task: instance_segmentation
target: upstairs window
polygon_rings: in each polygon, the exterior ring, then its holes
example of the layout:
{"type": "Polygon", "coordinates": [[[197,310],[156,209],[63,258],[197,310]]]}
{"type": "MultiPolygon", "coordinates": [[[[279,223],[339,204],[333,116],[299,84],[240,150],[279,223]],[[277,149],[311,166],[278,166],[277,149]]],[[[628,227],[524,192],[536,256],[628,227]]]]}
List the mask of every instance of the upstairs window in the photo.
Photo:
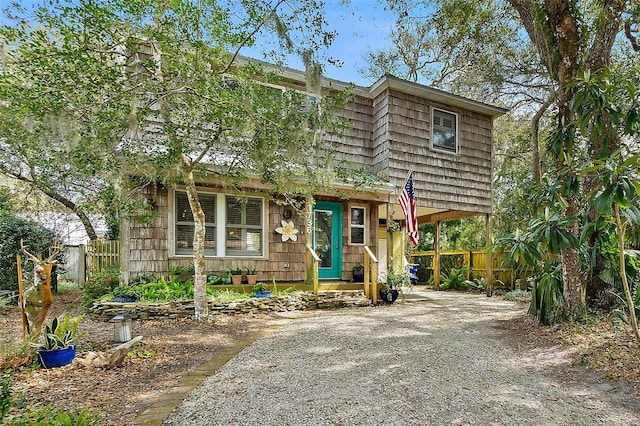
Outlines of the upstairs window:
{"type": "Polygon", "coordinates": [[[432,117],[433,115],[432,132],[432,144],[434,148],[451,152],[457,153],[457,114],[447,112],[433,108],[432,117]]]}

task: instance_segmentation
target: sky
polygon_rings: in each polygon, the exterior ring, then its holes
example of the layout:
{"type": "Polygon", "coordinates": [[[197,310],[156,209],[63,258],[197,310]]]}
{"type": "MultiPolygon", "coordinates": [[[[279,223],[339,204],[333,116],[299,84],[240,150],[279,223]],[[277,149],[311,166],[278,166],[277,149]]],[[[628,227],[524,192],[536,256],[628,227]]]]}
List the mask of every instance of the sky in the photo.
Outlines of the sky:
{"type": "MultiPolygon", "coordinates": [[[[393,14],[387,10],[376,0],[349,0],[344,4],[345,0],[325,0],[326,19],[329,24],[328,28],[337,31],[337,37],[327,52],[327,56],[341,60],[344,64],[340,67],[325,63],[325,76],[331,78],[364,86],[370,86],[375,81],[369,81],[358,75],[358,69],[364,68],[366,64],[364,57],[370,47],[381,48],[390,45],[389,40],[390,29],[395,20],[393,14]]],[[[300,59],[295,57],[289,57],[289,67],[300,70],[304,68],[300,59]]],[[[257,48],[253,50],[241,50],[243,55],[259,59],[263,59],[257,48]]],[[[20,0],[21,4],[28,9],[35,4],[42,4],[43,0],[20,0]]],[[[6,6],[11,0],[0,0],[0,8],[6,6]]],[[[4,19],[0,18],[0,24],[4,23],[4,19]]]]}
{"type": "Polygon", "coordinates": [[[390,29],[395,21],[393,14],[386,10],[375,0],[352,0],[350,5],[341,5],[338,0],[327,0],[327,13],[326,18],[330,25],[338,31],[338,35],[334,43],[329,49],[328,54],[344,62],[340,69],[328,64],[325,70],[326,76],[332,78],[365,86],[371,85],[374,81],[368,81],[358,75],[357,69],[365,67],[364,57],[369,47],[381,48],[389,45],[390,29]]]}
{"type": "MultiPolygon", "coordinates": [[[[325,77],[331,78],[346,82],[354,83],[361,86],[369,86],[375,82],[370,81],[359,75],[358,70],[365,67],[366,63],[364,58],[369,48],[379,49],[390,45],[389,39],[391,27],[395,21],[394,15],[383,7],[377,0],[352,0],[345,4],[340,0],[325,0],[326,6],[325,18],[329,25],[328,28],[337,31],[337,36],[326,55],[344,62],[340,68],[325,62],[325,77]]],[[[254,49],[245,49],[241,51],[243,55],[263,60],[260,51],[264,44],[254,49]]],[[[304,69],[302,62],[299,58],[292,56],[288,58],[288,67],[300,70],[304,69]]],[[[267,40],[263,43],[269,43],[273,41],[267,40]]]]}

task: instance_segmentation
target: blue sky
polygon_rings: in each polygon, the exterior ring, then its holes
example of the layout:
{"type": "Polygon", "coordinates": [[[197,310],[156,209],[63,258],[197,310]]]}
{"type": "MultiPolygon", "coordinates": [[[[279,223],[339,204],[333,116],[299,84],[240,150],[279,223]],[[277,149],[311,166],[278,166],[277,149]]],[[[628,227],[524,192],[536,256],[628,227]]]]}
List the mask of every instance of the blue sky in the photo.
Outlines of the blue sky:
{"type": "MultiPolygon", "coordinates": [[[[329,28],[336,30],[338,34],[336,39],[328,50],[326,55],[341,60],[343,64],[340,68],[326,63],[325,76],[331,78],[364,86],[370,86],[374,81],[369,81],[358,75],[358,69],[366,67],[364,57],[370,47],[381,48],[389,45],[390,29],[395,21],[394,15],[383,7],[377,0],[351,0],[348,4],[344,4],[339,0],[326,0],[326,12],[325,17],[329,24],[329,28]]],[[[287,64],[292,68],[303,70],[301,59],[295,57],[290,57],[287,64]]],[[[260,55],[260,47],[254,49],[241,51],[247,56],[263,59],[260,55]]],[[[268,39],[265,43],[269,43],[268,39]]]]}
{"type": "Polygon", "coordinates": [[[381,48],[389,45],[390,29],[395,21],[393,14],[385,10],[376,0],[352,0],[350,5],[340,5],[339,0],[327,0],[327,13],[326,18],[330,25],[338,31],[338,37],[329,50],[328,54],[344,62],[343,66],[339,69],[330,65],[325,69],[328,77],[367,86],[374,82],[369,82],[358,75],[357,69],[365,67],[364,55],[370,47],[381,48]]]}
{"type": "MultiPolygon", "coordinates": [[[[339,67],[326,63],[325,76],[347,82],[352,82],[358,85],[365,86],[371,85],[374,81],[369,81],[358,75],[358,69],[366,67],[364,57],[370,47],[381,48],[389,45],[389,36],[391,27],[395,21],[393,14],[385,9],[377,0],[351,0],[344,4],[344,0],[325,0],[326,6],[326,12],[325,17],[329,24],[329,29],[336,30],[338,34],[336,39],[326,54],[343,62],[343,66],[339,67]]],[[[299,58],[291,57],[288,65],[292,68],[303,70],[303,66],[299,58]]],[[[35,4],[42,4],[43,0],[18,0],[22,5],[29,9],[35,4]]],[[[241,51],[244,55],[262,59],[258,49],[241,51]]],[[[0,8],[4,7],[12,0],[0,0],[0,8]]],[[[0,23],[4,21],[1,16],[0,23]]]]}

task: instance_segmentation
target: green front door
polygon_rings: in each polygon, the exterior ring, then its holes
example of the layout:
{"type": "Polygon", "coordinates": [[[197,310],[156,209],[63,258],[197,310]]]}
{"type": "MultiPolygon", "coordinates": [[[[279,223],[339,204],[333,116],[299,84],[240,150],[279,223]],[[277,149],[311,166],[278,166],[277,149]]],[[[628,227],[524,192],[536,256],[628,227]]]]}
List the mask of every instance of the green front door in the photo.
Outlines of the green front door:
{"type": "Polygon", "coordinates": [[[336,202],[320,201],[316,201],[313,217],[313,243],[312,247],[321,259],[319,267],[319,278],[330,279],[341,279],[342,275],[342,203],[336,202]]]}

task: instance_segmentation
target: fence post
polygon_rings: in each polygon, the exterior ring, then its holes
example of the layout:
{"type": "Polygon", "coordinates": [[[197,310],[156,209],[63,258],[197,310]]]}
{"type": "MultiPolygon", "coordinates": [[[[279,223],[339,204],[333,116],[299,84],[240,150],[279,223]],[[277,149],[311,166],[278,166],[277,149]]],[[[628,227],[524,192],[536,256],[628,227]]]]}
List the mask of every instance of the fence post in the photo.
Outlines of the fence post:
{"type": "Polygon", "coordinates": [[[77,274],[78,284],[81,286],[86,282],[87,278],[87,262],[86,245],[78,245],[78,264],[77,269],[78,267],[77,274]]]}

